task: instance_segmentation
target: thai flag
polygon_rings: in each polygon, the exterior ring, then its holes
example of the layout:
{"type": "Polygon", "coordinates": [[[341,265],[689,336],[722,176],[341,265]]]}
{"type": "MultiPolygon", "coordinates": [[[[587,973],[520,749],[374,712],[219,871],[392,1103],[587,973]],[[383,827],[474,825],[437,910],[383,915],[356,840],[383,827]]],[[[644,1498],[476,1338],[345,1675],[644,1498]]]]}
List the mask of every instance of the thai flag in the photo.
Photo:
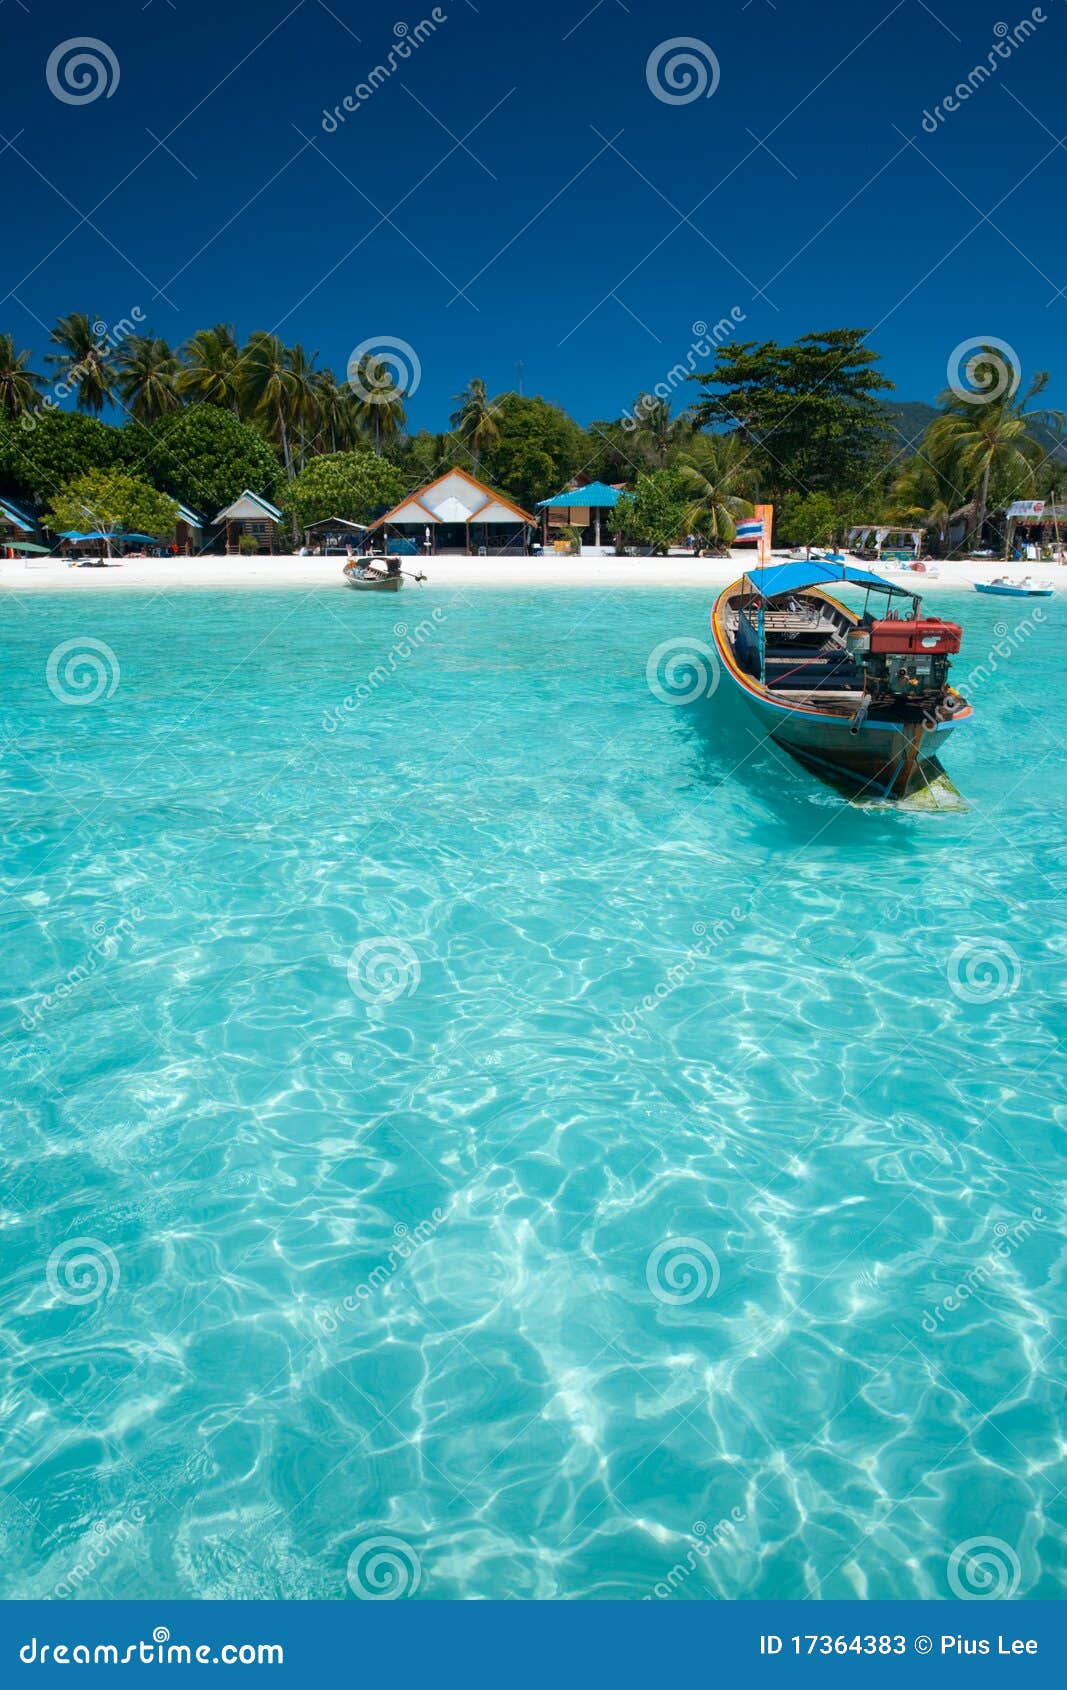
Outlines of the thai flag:
{"type": "Polygon", "coordinates": [[[763,524],[761,520],[747,520],[739,523],[736,528],[735,541],[756,541],[762,536],[763,524]]]}

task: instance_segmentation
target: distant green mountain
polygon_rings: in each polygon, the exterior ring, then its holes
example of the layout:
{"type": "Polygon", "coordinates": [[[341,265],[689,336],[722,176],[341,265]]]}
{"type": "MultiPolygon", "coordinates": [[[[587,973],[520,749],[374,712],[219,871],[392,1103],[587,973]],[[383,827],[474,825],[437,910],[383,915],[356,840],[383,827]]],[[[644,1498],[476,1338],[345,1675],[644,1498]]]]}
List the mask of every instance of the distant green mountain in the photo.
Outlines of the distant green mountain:
{"type": "MultiPolygon", "coordinates": [[[[890,425],[892,452],[905,454],[914,452],[929,423],[938,415],[937,407],[922,401],[882,401],[882,408],[890,425]]],[[[1058,462],[1067,462],[1067,442],[1059,441],[1054,433],[1042,424],[1034,422],[1030,427],[1031,436],[1058,462]]]]}
{"type": "Polygon", "coordinates": [[[930,423],[938,413],[935,406],[919,401],[882,401],[882,408],[891,427],[892,447],[894,453],[913,451],[930,423]]]}

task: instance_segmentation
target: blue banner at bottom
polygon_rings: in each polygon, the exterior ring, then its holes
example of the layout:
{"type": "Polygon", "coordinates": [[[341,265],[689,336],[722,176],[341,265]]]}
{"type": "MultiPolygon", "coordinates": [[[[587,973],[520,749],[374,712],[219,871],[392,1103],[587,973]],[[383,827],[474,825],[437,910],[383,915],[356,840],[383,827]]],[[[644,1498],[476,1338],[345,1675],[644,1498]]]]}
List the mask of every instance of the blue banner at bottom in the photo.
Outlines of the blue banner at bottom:
{"type": "Polygon", "coordinates": [[[0,1603],[0,1659],[5,1684],[151,1672],[161,1684],[174,1671],[181,1677],[258,1673],[277,1685],[307,1683],[312,1673],[329,1682],[412,1680],[415,1676],[476,1690],[515,1685],[587,1690],[592,1680],[645,1687],[712,1684],[728,1673],[743,1673],[744,1687],[879,1680],[931,1684],[976,1674],[1009,1683],[1063,1682],[1067,1640],[1067,1606],[1062,1603],[1007,1602],[691,1603],[686,1604],[349,1602],[85,1602],[0,1603]]]}

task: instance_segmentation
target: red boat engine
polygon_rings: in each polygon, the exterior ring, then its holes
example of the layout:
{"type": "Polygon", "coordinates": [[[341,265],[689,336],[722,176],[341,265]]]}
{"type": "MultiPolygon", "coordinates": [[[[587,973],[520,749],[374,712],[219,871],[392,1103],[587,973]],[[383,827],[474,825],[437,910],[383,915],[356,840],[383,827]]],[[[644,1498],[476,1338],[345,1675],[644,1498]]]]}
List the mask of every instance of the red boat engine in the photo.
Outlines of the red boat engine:
{"type": "Polygon", "coordinates": [[[950,656],[960,652],[963,631],[958,624],[936,617],[913,614],[906,617],[889,616],[850,630],[846,642],[850,651],[864,666],[866,688],[874,697],[914,700],[928,707],[932,699],[940,701],[946,690],[950,656]]]}

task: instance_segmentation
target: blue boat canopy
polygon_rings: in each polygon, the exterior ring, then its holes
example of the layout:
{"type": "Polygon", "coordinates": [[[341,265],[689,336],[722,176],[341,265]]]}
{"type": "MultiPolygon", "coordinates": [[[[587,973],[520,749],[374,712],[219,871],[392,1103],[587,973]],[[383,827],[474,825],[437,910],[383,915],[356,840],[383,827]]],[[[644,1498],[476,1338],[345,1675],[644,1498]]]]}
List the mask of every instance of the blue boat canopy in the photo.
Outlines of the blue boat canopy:
{"type": "Polygon", "coordinates": [[[596,508],[615,507],[620,496],[619,490],[601,482],[595,482],[585,486],[567,491],[538,502],[537,508],[550,507],[587,507],[596,508]]]}
{"type": "Polygon", "coordinates": [[[790,561],[746,571],[746,577],[755,590],[769,597],[833,582],[878,588],[883,590],[912,596],[915,589],[902,587],[863,569],[824,559],[804,561],[790,561]]]}

